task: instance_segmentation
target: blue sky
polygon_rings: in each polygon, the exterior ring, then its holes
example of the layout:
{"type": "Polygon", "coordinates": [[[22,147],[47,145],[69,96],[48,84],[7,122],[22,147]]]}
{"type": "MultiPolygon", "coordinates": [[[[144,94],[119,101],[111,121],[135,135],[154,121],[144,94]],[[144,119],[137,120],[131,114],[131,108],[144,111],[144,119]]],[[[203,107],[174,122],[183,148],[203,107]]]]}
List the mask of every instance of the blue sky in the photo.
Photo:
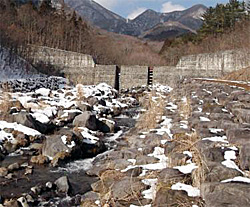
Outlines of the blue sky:
{"type": "Polygon", "coordinates": [[[213,6],[217,4],[218,3],[226,3],[229,1],[227,0],[175,0],[171,0],[173,1],[167,0],[95,0],[95,1],[114,12],[126,18],[130,18],[131,19],[133,18],[147,9],[152,9],[156,11],[167,12],[169,12],[175,10],[182,10],[186,8],[188,8],[196,4],[203,4],[207,6],[213,6]]]}

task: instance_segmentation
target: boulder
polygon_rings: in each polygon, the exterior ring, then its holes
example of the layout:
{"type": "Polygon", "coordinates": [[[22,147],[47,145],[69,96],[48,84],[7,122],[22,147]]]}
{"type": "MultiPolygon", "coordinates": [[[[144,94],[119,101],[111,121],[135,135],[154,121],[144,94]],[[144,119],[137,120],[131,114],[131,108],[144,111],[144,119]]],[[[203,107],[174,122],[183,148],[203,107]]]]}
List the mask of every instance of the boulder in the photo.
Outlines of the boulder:
{"type": "Polygon", "coordinates": [[[232,177],[242,176],[242,173],[236,169],[228,168],[220,163],[214,162],[209,162],[207,163],[206,163],[203,170],[204,170],[204,175],[206,183],[207,182],[218,182],[224,180],[234,178],[232,177]]]}
{"type": "Polygon", "coordinates": [[[73,122],[73,125],[79,127],[85,127],[91,130],[97,130],[97,124],[96,126],[97,121],[96,116],[92,113],[88,111],[83,112],[80,116],[79,114],[77,117],[76,116],[73,122]]]}
{"type": "Polygon", "coordinates": [[[250,186],[249,184],[239,183],[226,183],[215,182],[211,183],[203,183],[201,186],[201,194],[203,199],[205,200],[206,206],[213,207],[246,207],[250,206],[249,191],[250,193],[250,186]]]}
{"type": "Polygon", "coordinates": [[[239,128],[235,129],[231,129],[226,131],[226,134],[228,139],[230,143],[241,145],[246,145],[244,144],[250,143],[250,129],[244,128],[239,128]]]}
{"type": "Polygon", "coordinates": [[[8,168],[9,171],[14,171],[19,169],[20,167],[21,166],[17,163],[14,163],[8,166],[8,168]]]}
{"type": "Polygon", "coordinates": [[[42,155],[50,158],[54,158],[58,153],[63,152],[70,152],[71,150],[62,140],[62,136],[60,135],[54,135],[47,137],[44,143],[42,150],[42,155]]]}
{"type": "Polygon", "coordinates": [[[11,122],[16,122],[25,126],[36,130],[42,133],[43,134],[45,134],[54,129],[56,127],[52,124],[45,124],[38,121],[34,118],[28,113],[23,111],[19,112],[21,113],[15,114],[11,117],[11,122]]]}
{"type": "Polygon", "coordinates": [[[82,112],[87,111],[92,111],[93,109],[94,108],[90,105],[86,103],[78,102],[77,105],[78,107],[82,112]]]}
{"type": "Polygon", "coordinates": [[[4,167],[1,167],[0,170],[0,177],[5,177],[8,173],[8,169],[4,167]]]}
{"type": "Polygon", "coordinates": [[[67,176],[63,176],[56,180],[54,184],[56,185],[59,192],[64,193],[68,193],[70,189],[70,187],[67,176]]]}
{"type": "Polygon", "coordinates": [[[242,170],[250,170],[250,143],[247,143],[243,145],[240,149],[240,166],[242,170]]]}
{"type": "Polygon", "coordinates": [[[195,204],[195,200],[199,200],[196,198],[188,197],[187,193],[184,191],[178,191],[172,190],[169,188],[169,184],[168,186],[164,186],[158,189],[157,193],[156,194],[156,198],[154,199],[152,207],[159,207],[184,206],[191,206],[195,204]]]}
{"type": "Polygon", "coordinates": [[[113,121],[108,119],[102,118],[101,119],[97,121],[97,129],[101,131],[102,132],[107,133],[111,132],[114,133],[115,129],[115,125],[117,124],[113,121]]]}

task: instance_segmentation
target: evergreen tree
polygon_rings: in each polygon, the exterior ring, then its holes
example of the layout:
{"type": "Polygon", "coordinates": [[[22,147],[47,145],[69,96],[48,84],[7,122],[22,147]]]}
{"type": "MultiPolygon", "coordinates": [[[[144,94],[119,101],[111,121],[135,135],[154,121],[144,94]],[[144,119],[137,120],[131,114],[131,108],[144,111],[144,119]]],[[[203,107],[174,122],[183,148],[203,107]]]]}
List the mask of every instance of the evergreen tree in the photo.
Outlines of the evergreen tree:
{"type": "Polygon", "coordinates": [[[228,0],[230,1],[226,5],[222,4],[217,4],[215,8],[210,7],[204,14],[203,17],[203,25],[198,33],[203,37],[211,34],[215,35],[223,33],[226,30],[234,28],[235,24],[239,21],[246,18],[247,14],[246,13],[246,7],[244,2],[241,2],[237,0],[228,0]]]}
{"type": "Polygon", "coordinates": [[[39,11],[42,15],[46,15],[55,10],[53,9],[51,0],[43,0],[40,5],[39,7],[39,11]]]}

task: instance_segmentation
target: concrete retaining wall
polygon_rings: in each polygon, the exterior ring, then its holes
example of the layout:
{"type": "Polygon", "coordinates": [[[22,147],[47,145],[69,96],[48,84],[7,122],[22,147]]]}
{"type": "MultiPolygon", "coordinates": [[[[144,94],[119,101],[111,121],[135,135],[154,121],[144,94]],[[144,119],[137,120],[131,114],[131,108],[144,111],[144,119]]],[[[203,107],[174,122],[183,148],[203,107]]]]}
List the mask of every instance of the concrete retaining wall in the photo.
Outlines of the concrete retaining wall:
{"type": "Polygon", "coordinates": [[[117,83],[116,85],[117,77],[117,70],[118,70],[117,66],[113,65],[97,65],[95,68],[95,79],[94,84],[97,84],[105,82],[106,83],[111,86],[115,88],[117,88],[117,83]]]}
{"type": "Polygon", "coordinates": [[[212,74],[212,71],[220,71],[224,76],[224,74],[232,72],[250,66],[250,50],[231,50],[227,51],[222,51],[222,52],[207,54],[209,53],[194,55],[186,56],[182,57],[177,65],[177,69],[188,70],[193,70],[195,73],[201,71],[201,70],[206,72],[202,72],[202,74],[212,74]]]}
{"type": "Polygon", "coordinates": [[[46,64],[50,64],[57,67],[63,68],[72,67],[70,68],[77,67],[94,67],[95,63],[92,57],[92,56],[84,54],[68,51],[52,48],[47,47],[37,46],[30,45],[28,49],[28,56],[33,60],[33,64],[43,63],[46,64]]]}
{"type": "Polygon", "coordinates": [[[119,84],[121,89],[126,88],[130,88],[138,86],[147,85],[148,83],[148,67],[146,66],[121,66],[120,79],[120,84],[119,84]]]}
{"type": "MultiPolygon", "coordinates": [[[[120,70],[116,65],[96,65],[92,57],[88,55],[67,51],[52,48],[36,46],[30,46],[28,53],[32,58],[34,63],[42,62],[44,64],[50,64],[63,71],[64,74],[76,83],[81,83],[87,85],[94,85],[103,82],[105,82],[113,87],[117,89],[128,88],[145,85],[148,85],[149,81],[149,67],[145,66],[121,66],[120,70]]],[[[218,78],[230,72],[250,66],[250,50],[234,50],[230,51],[225,51],[216,53],[185,56],[181,58],[176,67],[170,67],[166,66],[162,67],[154,67],[153,74],[153,83],[158,83],[166,85],[174,85],[185,78],[190,77],[195,77],[218,78]]]]}

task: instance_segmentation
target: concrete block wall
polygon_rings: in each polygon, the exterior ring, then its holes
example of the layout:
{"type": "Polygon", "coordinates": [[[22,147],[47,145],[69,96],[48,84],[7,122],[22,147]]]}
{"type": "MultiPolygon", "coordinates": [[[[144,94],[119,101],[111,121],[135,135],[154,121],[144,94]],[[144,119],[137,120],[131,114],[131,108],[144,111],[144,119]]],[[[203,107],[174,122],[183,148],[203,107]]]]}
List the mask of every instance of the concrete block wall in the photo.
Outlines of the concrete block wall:
{"type": "Polygon", "coordinates": [[[84,85],[95,85],[95,68],[91,67],[85,67],[81,68],[64,68],[63,73],[64,73],[64,77],[66,77],[70,80],[76,84],[76,83],[80,83],[84,85]]]}
{"type": "MultiPolygon", "coordinates": [[[[46,47],[35,46],[31,45],[27,54],[31,54],[34,63],[38,63],[41,62],[45,64],[50,64],[63,71],[64,74],[72,79],[76,83],[81,83],[87,85],[93,85],[104,82],[117,89],[128,88],[145,85],[148,85],[149,81],[149,66],[122,66],[119,68],[114,65],[96,65],[92,57],[88,55],[46,47]]],[[[250,50],[231,50],[229,51],[225,51],[208,54],[202,54],[186,56],[182,57],[176,67],[170,67],[166,66],[160,67],[154,67],[153,74],[153,84],[158,83],[166,85],[175,85],[181,80],[188,77],[195,77],[218,78],[230,72],[250,66],[250,50]]]]}
{"type": "Polygon", "coordinates": [[[95,63],[92,57],[92,56],[75,52],[67,51],[53,48],[38,46],[30,45],[28,49],[29,55],[32,59],[34,64],[41,62],[42,62],[46,64],[50,64],[60,68],[69,67],[94,67],[95,63]]]}
{"type": "Polygon", "coordinates": [[[191,55],[182,57],[177,65],[177,69],[186,70],[192,70],[196,73],[200,71],[207,71],[201,73],[207,75],[207,73],[212,74],[213,72],[218,73],[218,71],[220,71],[222,75],[241,69],[250,66],[250,50],[228,50],[230,51],[225,51],[214,53],[208,53],[195,55],[191,55]]]}
{"type": "Polygon", "coordinates": [[[95,70],[95,77],[94,84],[97,84],[105,82],[106,83],[111,86],[115,88],[117,87],[116,80],[117,82],[117,71],[118,69],[116,65],[96,65],[95,70]]]}
{"type": "Polygon", "coordinates": [[[173,67],[164,66],[160,67],[154,67],[153,72],[153,84],[154,84],[158,83],[164,85],[173,85],[176,80],[179,76],[179,71],[176,70],[176,67],[173,67]]]}
{"type": "Polygon", "coordinates": [[[148,67],[146,66],[121,66],[120,79],[120,89],[126,88],[130,88],[138,86],[147,85],[148,83],[148,67]]]}

